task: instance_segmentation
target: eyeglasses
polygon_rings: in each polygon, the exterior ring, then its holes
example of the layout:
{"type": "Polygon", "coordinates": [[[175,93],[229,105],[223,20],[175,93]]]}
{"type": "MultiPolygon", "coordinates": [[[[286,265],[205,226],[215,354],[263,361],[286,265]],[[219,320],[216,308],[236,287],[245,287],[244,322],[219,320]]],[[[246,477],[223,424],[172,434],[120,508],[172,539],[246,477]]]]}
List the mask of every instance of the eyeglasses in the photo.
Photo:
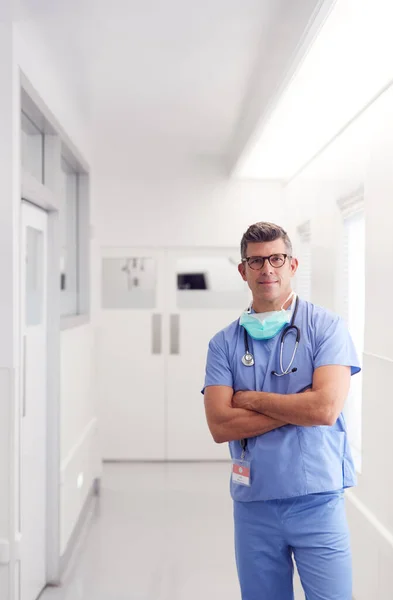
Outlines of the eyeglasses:
{"type": "Polygon", "coordinates": [[[273,268],[279,268],[283,266],[287,258],[292,258],[288,254],[274,254],[266,257],[258,256],[243,258],[242,261],[244,263],[246,262],[251,269],[256,270],[261,270],[264,266],[266,259],[273,268]]]}

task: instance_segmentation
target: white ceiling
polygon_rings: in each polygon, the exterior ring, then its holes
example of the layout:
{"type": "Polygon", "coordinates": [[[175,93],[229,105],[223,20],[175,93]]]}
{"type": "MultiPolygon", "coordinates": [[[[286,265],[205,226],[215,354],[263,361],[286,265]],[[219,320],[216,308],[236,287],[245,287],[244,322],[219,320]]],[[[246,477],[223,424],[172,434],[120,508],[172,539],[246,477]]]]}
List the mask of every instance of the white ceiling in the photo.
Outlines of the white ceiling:
{"type": "Polygon", "coordinates": [[[104,141],[113,153],[174,154],[236,158],[261,115],[267,108],[294,59],[300,40],[322,0],[303,0],[300,4],[289,0],[211,0],[199,3],[194,0],[112,0],[20,0],[17,18],[30,18],[37,22],[59,66],[77,86],[82,109],[91,120],[94,138],[98,146],[104,141]]]}
{"type": "Polygon", "coordinates": [[[156,10],[151,10],[151,3],[134,12],[124,22],[114,19],[101,28],[105,44],[101,47],[94,81],[96,116],[100,123],[107,122],[109,116],[113,136],[117,135],[119,127],[138,140],[177,152],[222,155],[227,149],[261,42],[274,21],[274,1],[264,2],[260,0],[210,0],[204,4],[189,0],[171,0],[156,4],[156,10]],[[117,115],[122,115],[121,124],[117,115]]]}

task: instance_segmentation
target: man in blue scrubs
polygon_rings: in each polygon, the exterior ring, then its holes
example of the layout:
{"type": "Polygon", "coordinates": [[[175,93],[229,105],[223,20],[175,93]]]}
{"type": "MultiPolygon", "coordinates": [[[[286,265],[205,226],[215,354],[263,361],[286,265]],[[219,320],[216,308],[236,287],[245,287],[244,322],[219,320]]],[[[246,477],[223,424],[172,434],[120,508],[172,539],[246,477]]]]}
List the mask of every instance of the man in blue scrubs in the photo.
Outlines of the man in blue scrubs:
{"type": "Polygon", "coordinates": [[[339,317],[324,309],[296,297],[292,291],[291,282],[299,263],[293,255],[291,242],[284,230],[277,225],[262,222],[251,225],[242,238],[240,274],[252,291],[252,305],[237,320],[215,335],[209,344],[204,392],[207,421],[214,440],[218,443],[228,442],[232,459],[231,493],[234,503],[236,561],[243,600],[293,600],[293,556],[296,562],[307,600],[352,600],[352,577],[350,543],[344,507],[343,489],[355,485],[356,479],[342,411],[349,390],[350,376],[360,371],[358,358],[345,324],[339,317]],[[289,330],[282,345],[282,335],[292,322],[300,331],[297,347],[297,329],[289,330]]]}

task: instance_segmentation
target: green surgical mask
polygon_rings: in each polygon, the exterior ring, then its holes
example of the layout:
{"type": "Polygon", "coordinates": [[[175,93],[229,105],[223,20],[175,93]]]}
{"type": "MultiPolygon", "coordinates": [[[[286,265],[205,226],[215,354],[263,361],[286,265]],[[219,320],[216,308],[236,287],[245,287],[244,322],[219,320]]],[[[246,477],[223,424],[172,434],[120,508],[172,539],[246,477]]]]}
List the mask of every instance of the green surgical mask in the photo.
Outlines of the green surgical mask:
{"type": "MultiPolygon", "coordinates": [[[[251,313],[251,307],[242,313],[239,322],[241,326],[245,328],[250,337],[257,340],[266,340],[271,339],[277,335],[291,320],[292,310],[286,310],[282,307],[280,311],[272,311],[264,313],[251,313]]],[[[290,295],[282,306],[284,306],[291,297],[296,295],[292,291],[290,295]]]]}

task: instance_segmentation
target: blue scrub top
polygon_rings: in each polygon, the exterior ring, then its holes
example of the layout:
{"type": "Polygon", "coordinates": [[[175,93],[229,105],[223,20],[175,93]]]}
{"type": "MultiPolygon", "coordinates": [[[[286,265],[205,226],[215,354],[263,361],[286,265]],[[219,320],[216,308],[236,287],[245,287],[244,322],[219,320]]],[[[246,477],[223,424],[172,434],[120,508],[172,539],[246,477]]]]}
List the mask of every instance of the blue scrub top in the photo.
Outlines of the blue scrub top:
{"type": "MultiPolygon", "coordinates": [[[[343,320],[327,310],[300,299],[295,324],[300,328],[301,338],[292,368],[297,368],[296,372],[280,377],[272,375],[272,371],[281,372],[279,362],[281,333],[267,341],[254,340],[248,336],[250,350],[254,356],[256,366],[250,367],[244,366],[241,360],[245,352],[244,339],[244,330],[238,319],[215,335],[209,343],[204,387],[221,385],[232,387],[235,392],[243,390],[263,391],[282,394],[295,394],[311,384],[315,368],[328,365],[339,365],[350,366],[352,375],[360,371],[359,361],[351,338],[343,320]]],[[[231,496],[236,501],[257,501],[286,498],[336,490],[356,485],[356,476],[348,441],[344,417],[342,412],[334,426],[303,426],[288,425],[256,437],[249,438],[245,460],[251,461],[251,487],[231,483],[231,496]]],[[[289,364],[294,350],[296,334],[292,332],[286,336],[283,355],[284,369],[289,364]]],[[[231,441],[229,445],[231,458],[240,459],[242,451],[240,441],[231,441]]]]}

